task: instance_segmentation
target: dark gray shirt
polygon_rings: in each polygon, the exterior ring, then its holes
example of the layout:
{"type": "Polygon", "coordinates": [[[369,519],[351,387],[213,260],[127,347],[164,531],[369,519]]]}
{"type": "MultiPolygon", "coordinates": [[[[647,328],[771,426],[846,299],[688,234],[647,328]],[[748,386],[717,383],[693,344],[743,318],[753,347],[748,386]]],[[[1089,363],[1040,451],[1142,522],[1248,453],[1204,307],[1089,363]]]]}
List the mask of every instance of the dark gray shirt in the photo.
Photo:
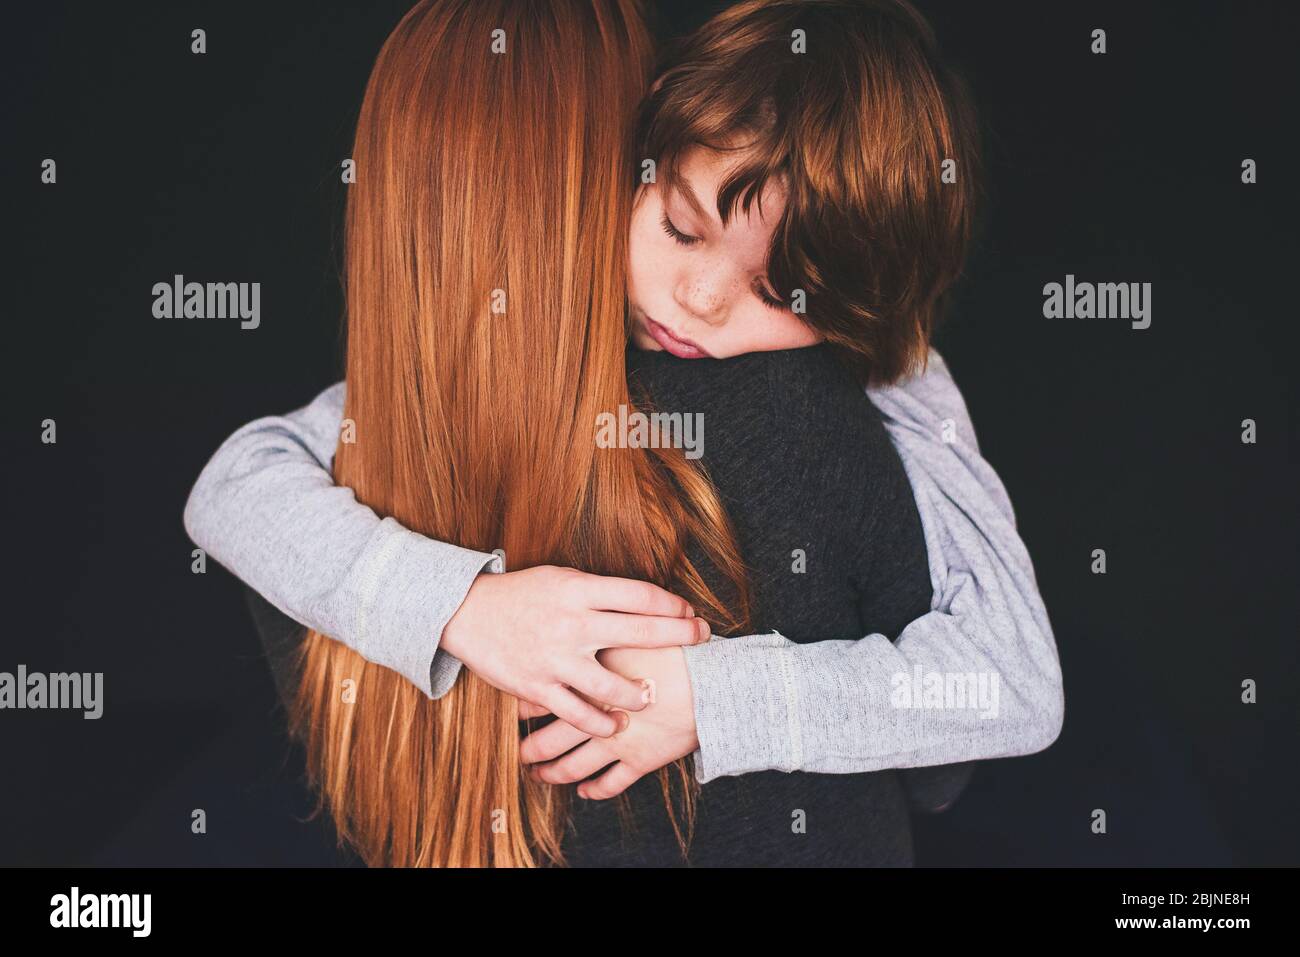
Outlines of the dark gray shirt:
{"type": "MultiPolygon", "coordinates": [[[[753,631],[776,630],[798,644],[876,631],[894,640],[906,624],[929,611],[932,593],[922,526],[905,470],[873,404],[827,344],[801,349],[755,353],[728,359],[681,360],[663,352],[628,351],[629,382],[644,387],[657,411],[703,416],[702,463],[716,486],[734,524],[741,552],[751,572],[753,631]]],[[[696,866],[875,866],[912,864],[911,828],[903,774],[893,770],[853,774],[765,771],[707,781],[700,792],[689,864],[696,866]]],[[[670,866],[684,863],[665,810],[659,778],[649,774],[628,790],[622,812],[617,801],[575,802],[572,824],[563,848],[572,866],[670,866]]],[[[691,553],[711,586],[728,596],[715,569],[695,547],[691,553]]],[[[963,771],[938,767],[908,771],[931,788],[937,779],[963,771]]]]}

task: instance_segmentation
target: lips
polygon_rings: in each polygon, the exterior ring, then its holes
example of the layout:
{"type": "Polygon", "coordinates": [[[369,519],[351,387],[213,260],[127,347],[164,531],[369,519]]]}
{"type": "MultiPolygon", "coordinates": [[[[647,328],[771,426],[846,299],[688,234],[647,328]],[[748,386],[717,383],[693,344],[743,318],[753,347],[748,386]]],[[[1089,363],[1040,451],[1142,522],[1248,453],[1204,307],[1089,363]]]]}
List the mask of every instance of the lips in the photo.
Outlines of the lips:
{"type": "Polygon", "coordinates": [[[678,358],[688,359],[709,358],[709,354],[693,342],[677,337],[662,325],[652,320],[647,316],[642,316],[642,323],[647,333],[666,351],[678,358]]]}

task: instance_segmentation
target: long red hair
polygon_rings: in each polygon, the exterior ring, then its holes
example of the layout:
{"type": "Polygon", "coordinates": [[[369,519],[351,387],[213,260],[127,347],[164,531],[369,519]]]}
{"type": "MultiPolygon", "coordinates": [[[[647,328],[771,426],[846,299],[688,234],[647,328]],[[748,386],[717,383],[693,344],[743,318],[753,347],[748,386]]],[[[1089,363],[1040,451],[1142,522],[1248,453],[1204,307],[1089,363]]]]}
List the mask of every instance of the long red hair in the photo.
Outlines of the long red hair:
{"type": "MultiPolygon", "coordinates": [[[[334,477],[368,507],[424,535],[484,551],[504,549],[510,569],[551,563],[650,580],[674,589],[721,633],[742,626],[746,615],[744,572],[725,513],[710,483],[675,449],[596,448],[597,414],[632,402],[626,378],[625,266],[636,161],[631,149],[633,118],[647,81],[652,46],[636,0],[424,0],[404,16],[379,53],[359,116],[346,218],[347,392],[345,417],[354,423],[355,440],[338,446],[334,477]],[[684,553],[689,538],[698,542],[728,584],[731,613],[684,553]]],[[[464,670],[450,693],[431,701],[407,680],[314,631],[304,643],[292,721],[307,750],[309,772],[341,838],[373,866],[525,866],[560,862],[567,798],[565,790],[529,780],[519,764],[517,701],[464,670]]],[[[694,782],[680,761],[673,778],[694,782]]]]}

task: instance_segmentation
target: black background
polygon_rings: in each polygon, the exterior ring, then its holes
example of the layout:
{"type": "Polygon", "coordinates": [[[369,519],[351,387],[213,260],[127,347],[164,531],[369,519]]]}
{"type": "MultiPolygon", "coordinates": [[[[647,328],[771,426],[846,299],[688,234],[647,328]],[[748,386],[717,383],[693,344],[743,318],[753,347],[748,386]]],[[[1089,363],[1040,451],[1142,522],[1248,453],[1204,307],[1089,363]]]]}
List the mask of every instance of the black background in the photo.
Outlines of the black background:
{"type": "MultiPolygon", "coordinates": [[[[1295,281],[1297,18],[1293,3],[920,3],[973,88],[987,133],[990,202],[982,236],[939,344],[966,396],[985,453],[1008,485],[1055,629],[1067,686],[1063,736],[1043,754],[985,764],[952,812],[917,823],[919,864],[1298,864],[1296,658],[1295,281]],[[1045,320],[1041,287],[1070,273],[1082,281],[1152,282],[1153,326],[1137,332],[1124,320],[1045,320]],[[1109,53],[1089,53],[1091,29],[1106,29],[1109,53]],[[1259,183],[1240,183],[1242,159],[1258,161],[1259,183]],[[1244,678],[1258,681],[1259,703],[1239,703],[1244,678]],[[1090,833],[1092,809],[1107,810],[1109,833],[1090,833]],[[1107,550],[1108,574],[1090,573],[1092,549],[1107,550]],[[1242,419],[1258,422],[1258,444],[1240,442],[1242,419]]],[[[337,180],[373,57],[407,3],[284,3],[41,4],[6,12],[3,27],[5,269],[9,308],[3,334],[4,618],[0,670],[105,672],[105,717],[88,722],[75,712],[0,711],[0,864],[314,863],[335,860],[324,828],[292,823],[308,806],[257,639],[235,580],[215,565],[195,576],[180,513],[206,457],[242,422],[300,406],[341,374],[337,235],[345,189],[337,180]],[[179,273],[199,281],[261,282],[262,326],[152,318],[152,285],[179,273]],[[57,159],[58,185],[40,184],[40,162],[57,159]],[[190,811],[207,809],[208,834],[190,834],[190,811]],[[193,28],[207,30],[208,53],[189,53],[193,28]],[[57,445],[39,442],[44,418],[57,420],[57,445]]],[[[662,4],[664,34],[694,26],[712,5],[662,4]]]]}

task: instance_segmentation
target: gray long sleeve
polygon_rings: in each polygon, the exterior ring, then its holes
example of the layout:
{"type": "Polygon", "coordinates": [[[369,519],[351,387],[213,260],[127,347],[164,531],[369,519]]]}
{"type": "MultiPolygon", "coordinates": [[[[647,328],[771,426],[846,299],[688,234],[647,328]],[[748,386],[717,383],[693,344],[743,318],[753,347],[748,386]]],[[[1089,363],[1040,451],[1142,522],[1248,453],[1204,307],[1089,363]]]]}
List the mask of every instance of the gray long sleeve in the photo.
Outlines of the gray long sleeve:
{"type": "Polygon", "coordinates": [[[426,538],[357,502],[351,489],[334,485],[331,472],[343,416],[345,390],[342,382],[323,391],[310,405],[283,416],[264,417],[241,427],[222,444],[200,474],[184,508],[184,525],[193,542],[294,620],[346,644],[367,659],[401,673],[434,699],[452,688],[462,663],[438,646],[442,632],[480,571],[502,572],[498,557],[426,538]]]}
{"type": "MultiPolygon", "coordinates": [[[[872,391],[913,485],[930,555],[934,610],[907,627],[895,645],[881,635],[797,645],[776,634],[723,639],[685,649],[694,695],[700,747],[695,761],[698,780],[762,769],[845,772],[948,763],[1031,753],[1050,745],[1062,725],[1063,695],[1054,639],[1004,487],[979,453],[963,401],[942,359],[932,351],[928,372],[890,389],[872,391]],[[972,709],[900,709],[890,703],[894,676],[919,670],[925,673],[998,676],[999,715],[983,719],[972,709]]],[[[185,507],[185,527],[195,543],[296,621],[343,642],[370,660],[394,669],[435,699],[450,689],[462,665],[437,645],[444,627],[480,571],[502,571],[494,556],[418,536],[357,502],[350,490],[333,485],[330,470],[342,418],[344,386],[337,383],[300,411],[250,422],[225,441],[205,467],[185,507]]]]}
{"type": "Polygon", "coordinates": [[[935,765],[1027,754],[1047,748],[1059,735],[1064,713],[1062,678],[1054,639],[1026,548],[1017,533],[1011,504],[997,475],[980,455],[966,407],[942,358],[932,350],[928,372],[894,387],[870,390],[907,470],[923,525],[933,588],[932,611],[907,625],[895,643],[880,635],[799,645],[776,633],[723,639],[684,648],[693,690],[700,747],[695,768],[700,781],[766,769],[843,773],[935,765]],[[981,680],[987,696],[982,706],[940,694],[945,687],[977,688],[981,680]],[[915,707],[917,696],[899,696],[899,686],[923,688],[932,707],[915,707]]]}

